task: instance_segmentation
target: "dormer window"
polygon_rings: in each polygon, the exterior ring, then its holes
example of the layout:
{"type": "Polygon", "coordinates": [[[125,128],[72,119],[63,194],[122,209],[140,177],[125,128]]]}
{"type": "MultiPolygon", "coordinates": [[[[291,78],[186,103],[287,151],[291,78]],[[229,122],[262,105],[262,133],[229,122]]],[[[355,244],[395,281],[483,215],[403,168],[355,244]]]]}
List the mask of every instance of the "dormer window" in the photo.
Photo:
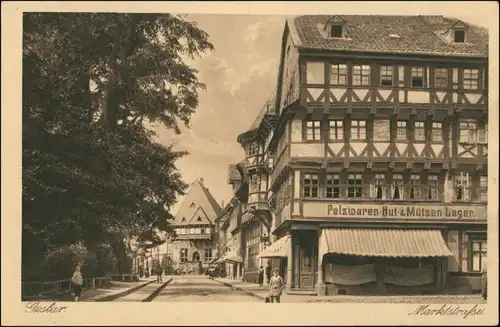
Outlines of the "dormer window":
{"type": "Polygon", "coordinates": [[[461,29],[455,29],[453,32],[453,39],[455,43],[465,43],[465,30],[461,29]]]}
{"type": "Polygon", "coordinates": [[[345,25],[347,22],[342,16],[338,15],[332,15],[326,22],[322,27],[322,32],[324,37],[331,38],[345,38],[346,36],[345,29],[345,25]]]}
{"type": "Polygon", "coordinates": [[[339,24],[335,24],[330,26],[330,37],[339,38],[341,38],[343,35],[343,26],[339,24]]]}
{"type": "Polygon", "coordinates": [[[190,207],[194,207],[195,205],[193,201],[190,205],[190,207]]]}
{"type": "Polygon", "coordinates": [[[199,222],[201,222],[202,221],[201,217],[198,217],[197,220],[199,222]]]}
{"type": "Polygon", "coordinates": [[[184,222],[186,222],[186,218],[184,216],[181,221],[184,222]]]}

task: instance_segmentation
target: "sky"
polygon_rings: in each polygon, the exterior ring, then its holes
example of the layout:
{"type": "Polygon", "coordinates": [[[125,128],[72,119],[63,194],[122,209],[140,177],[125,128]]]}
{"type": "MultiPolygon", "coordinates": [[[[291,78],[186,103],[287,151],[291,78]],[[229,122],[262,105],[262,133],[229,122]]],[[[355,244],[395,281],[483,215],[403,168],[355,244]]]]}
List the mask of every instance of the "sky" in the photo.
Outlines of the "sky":
{"type": "MultiPolygon", "coordinates": [[[[187,20],[196,21],[199,27],[208,33],[215,50],[189,63],[199,71],[198,76],[199,80],[206,84],[207,89],[199,92],[199,108],[192,117],[189,129],[182,127],[182,135],[177,135],[160,126],[155,128],[159,142],[163,144],[174,144],[176,149],[186,150],[191,154],[178,161],[177,166],[183,176],[185,182],[190,183],[196,179],[203,178],[205,185],[219,203],[227,203],[232,195],[232,187],[227,183],[228,175],[228,166],[244,159],[244,153],[236,137],[248,129],[276,87],[281,39],[286,17],[282,16],[214,15],[188,15],[187,20]]],[[[179,207],[179,203],[172,209],[174,214],[179,207]]]]}
{"type": "MultiPolygon", "coordinates": [[[[200,28],[208,33],[215,50],[188,63],[199,71],[198,76],[199,80],[207,85],[207,89],[200,91],[198,108],[191,121],[189,129],[182,127],[182,135],[177,135],[161,126],[156,126],[157,141],[166,145],[174,143],[176,149],[189,151],[189,155],[179,160],[176,164],[187,184],[203,177],[205,185],[219,203],[227,203],[232,195],[232,187],[227,183],[228,166],[244,159],[243,149],[236,141],[238,135],[247,130],[276,87],[281,39],[286,18],[291,16],[243,15],[188,14],[187,20],[196,22],[200,28]]],[[[448,11],[444,15],[459,18],[466,22],[488,27],[481,16],[473,13],[467,13],[448,11]]],[[[181,196],[178,203],[171,210],[175,214],[182,200],[181,196]]],[[[419,14],[444,14],[432,12],[419,14]]],[[[398,13],[384,12],[388,15],[398,13]]]]}

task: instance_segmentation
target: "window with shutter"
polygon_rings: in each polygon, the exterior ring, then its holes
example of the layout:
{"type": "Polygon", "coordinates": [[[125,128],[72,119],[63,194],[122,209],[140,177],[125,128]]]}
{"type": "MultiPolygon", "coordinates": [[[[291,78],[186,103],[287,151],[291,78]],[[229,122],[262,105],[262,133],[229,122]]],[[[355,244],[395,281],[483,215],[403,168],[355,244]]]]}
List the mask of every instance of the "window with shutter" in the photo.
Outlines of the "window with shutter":
{"type": "Polygon", "coordinates": [[[400,174],[394,174],[393,176],[392,191],[393,199],[397,200],[401,200],[404,199],[404,195],[403,176],[400,174]]]}
{"type": "Polygon", "coordinates": [[[384,174],[375,174],[374,180],[373,181],[370,185],[370,198],[375,199],[385,199],[385,187],[386,187],[385,183],[386,183],[384,174]]]}
{"type": "Polygon", "coordinates": [[[430,175],[429,174],[427,184],[428,182],[428,192],[427,196],[428,200],[439,200],[440,198],[439,185],[438,180],[438,176],[436,175],[430,175]]]}
{"type": "Polygon", "coordinates": [[[454,190],[455,188],[454,199],[457,201],[470,201],[471,199],[471,176],[467,173],[458,173],[458,174],[454,176],[454,190]]]}
{"type": "Polygon", "coordinates": [[[410,199],[416,200],[420,199],[420,175],[419,175],[413,174],[415,175],[411,175],[410,180],[410,193],[409,195],[410,199]]]}

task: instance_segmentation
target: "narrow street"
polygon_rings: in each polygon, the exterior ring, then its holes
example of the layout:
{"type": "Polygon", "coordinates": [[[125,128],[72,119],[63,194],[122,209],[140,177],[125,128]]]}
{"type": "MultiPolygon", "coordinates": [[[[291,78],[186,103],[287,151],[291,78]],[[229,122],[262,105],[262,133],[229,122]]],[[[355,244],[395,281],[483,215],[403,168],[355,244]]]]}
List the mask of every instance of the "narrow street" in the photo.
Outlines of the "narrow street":
{"type": "Polygon", "coordinates": [[[185,275],[181,276],[173,276],[173,280],[153,299],[153,302],[203,302],[207,301],[226,302],[259,302],[262,301],[253,296],[245,294],[244,292],[232,290],[232,289],[216,281],[211,280],[206,276],[185,275]]]}

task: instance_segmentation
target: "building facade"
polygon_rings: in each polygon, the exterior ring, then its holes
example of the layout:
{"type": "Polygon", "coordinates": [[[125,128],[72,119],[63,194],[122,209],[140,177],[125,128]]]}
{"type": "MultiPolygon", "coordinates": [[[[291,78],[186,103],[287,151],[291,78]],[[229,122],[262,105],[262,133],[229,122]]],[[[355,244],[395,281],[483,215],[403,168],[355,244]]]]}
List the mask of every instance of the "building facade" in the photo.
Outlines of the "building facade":
{"type": "Polygon", "coordinates": [[[172,226],[176,232],[176,236],[170,238],[163,244],[153,251],[152,256],[156,263],[160,262],[165,270],[169,270],[170,273],[180,273],[201,274],[207,269],[209,265],[217,255],[217,232],[215,226],[215,222],[221,210],[221,208],[208,189],[204,184],[203,178],[194,181],[191,185],[176,215],[172,226]]]}
{"type": "Polygon", "coordinates": [[[258,251],[257,258],[275,257],[273,265],[286,265],[286,282],[289,293],[348,294],[471,292],[480,289],[480,275],[486,259],[488,134],[488,34],[485,30],[458,20],[439,16],[335,16],[301,16],[287,21],[284,29],[277,86],[273,104],[261,112],[250,129],[239,136],[238,141],[246,149],[245,172],[249,184],[248,205],[242,213],[243,244],[248,273],[254,270],[253,254],[258,251]],[[268,239],[272,245],[263,245],[268,239]]]}

